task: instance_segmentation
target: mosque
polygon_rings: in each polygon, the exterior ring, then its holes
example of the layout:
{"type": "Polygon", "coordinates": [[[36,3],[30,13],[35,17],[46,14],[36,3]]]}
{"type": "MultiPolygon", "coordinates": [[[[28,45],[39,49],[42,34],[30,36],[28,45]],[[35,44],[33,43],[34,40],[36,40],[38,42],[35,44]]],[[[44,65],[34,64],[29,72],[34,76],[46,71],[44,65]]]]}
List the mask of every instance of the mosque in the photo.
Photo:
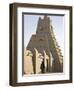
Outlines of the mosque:
{"type": "Polygon", "coordinates": [[[36,31],[36,32],[37,33],[32,35],[28,44],[25,51],[24,52],[24,74],[35,74],[50,73],[58,73],[63,72],[63,58],[60,47],[59,46],[54,34],[53,29],[53,28],[50,17],[49,17],[46,15],[45,14],[43,18],[39,17],[36,31]]]}

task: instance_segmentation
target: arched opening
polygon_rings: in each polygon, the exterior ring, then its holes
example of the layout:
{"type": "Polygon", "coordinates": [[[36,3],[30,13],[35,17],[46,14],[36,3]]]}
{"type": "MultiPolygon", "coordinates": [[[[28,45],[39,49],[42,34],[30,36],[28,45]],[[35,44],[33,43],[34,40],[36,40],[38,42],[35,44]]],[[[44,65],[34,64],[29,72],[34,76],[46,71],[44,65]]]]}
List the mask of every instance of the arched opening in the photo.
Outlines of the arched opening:
{"type": "Polygon", "coordinates": [[[45,68],[44,59],[43,59],[40,67],[41,71],[41,73],[45,73],[45,68]]]}
{"type": "Polygon", "coordinates": [[[46,66],[47,64],[46,72],[49,72],[49,62],[47,58],[46,61],[46,66]]]}

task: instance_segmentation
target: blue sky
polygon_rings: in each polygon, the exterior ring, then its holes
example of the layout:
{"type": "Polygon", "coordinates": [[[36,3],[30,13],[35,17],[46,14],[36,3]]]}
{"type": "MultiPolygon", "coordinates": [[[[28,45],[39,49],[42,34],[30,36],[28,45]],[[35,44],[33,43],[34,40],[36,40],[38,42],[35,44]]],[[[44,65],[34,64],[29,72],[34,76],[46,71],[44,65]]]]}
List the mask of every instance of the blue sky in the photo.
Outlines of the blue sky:
{"type": "MultiPolygon", "coordinates": [[[[36,32],[37,25],[39,17],[43,18],[45,16],[43,15],[24,15],[24,47],[26,47],[33,33],[34,35],[36,32]]],[[[62,54],[64,55],[64,16],[56,16],[48,15],[48,18],[49,16],[52,22],[53,30],[56,38],[61,50],[62,50],[62,54]]]]}

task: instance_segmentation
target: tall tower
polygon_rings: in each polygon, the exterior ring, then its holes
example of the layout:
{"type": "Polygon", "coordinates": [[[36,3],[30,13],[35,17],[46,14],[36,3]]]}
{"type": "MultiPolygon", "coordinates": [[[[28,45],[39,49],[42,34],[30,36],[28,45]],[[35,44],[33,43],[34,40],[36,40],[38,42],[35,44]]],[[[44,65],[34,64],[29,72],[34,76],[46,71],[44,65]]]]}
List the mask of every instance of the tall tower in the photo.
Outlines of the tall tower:
{"type": "MultiPolygon", "coordinates": [[[[34,48],[36,48],[38,52],[39,53],[40,53],[44,56],[45,56],[43,51],[45,51],[46,55],[50,58],[48,60],[46,59],[48,61],[46,65],[47,65],[48,69],[47,71],[50,72],[63,72],[63,57],[59,46],[56,39],[53,31],[53,27],[51,23],[50,16],[49,18],[46,14],[43,19],[39,17],[38,23],[37,26],[36,34],[32,35],[31,39],[30,40],[26,49],[29,50],[34,54],[35,52],[34,48]]],[[[37,64],[36,62],[35,66],[37,64]]]]}

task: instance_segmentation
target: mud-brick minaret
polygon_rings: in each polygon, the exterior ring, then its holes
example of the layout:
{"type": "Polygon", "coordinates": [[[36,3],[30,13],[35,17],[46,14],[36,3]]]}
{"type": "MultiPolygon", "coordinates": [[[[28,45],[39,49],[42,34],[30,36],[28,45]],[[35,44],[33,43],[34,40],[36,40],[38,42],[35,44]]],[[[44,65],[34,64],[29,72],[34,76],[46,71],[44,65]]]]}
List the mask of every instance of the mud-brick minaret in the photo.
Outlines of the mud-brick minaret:
{"type": "MultiPolygon", "coordinates": [[[[51,23],[50,16],[49,18],[46,14],[43,19],[39,17],[39,18],[37,26],[36,34],[32,35],[31,39],[30,40],[26,49],[31,51],[33,55],[33,57],[34,57],[32,61],[33,63],[33,65],[37,65],[37,63],[35,63],[35,56],[37,60],[38,60],[36,56],[35,55],[35,50],[36,48],[37,52],[43,56],[44,63],[45,67],[44,72],[63,72],[63,58],[60,48],[56,39],[53,31],[53,27],[51,23]],[[45,55],[44,53],[45,51],[45,55]]],[[[39,67],[38,68],[40,68],[41,70],[41,66],[40,66],[41,64],[42,66],[41,61],[39,67]]],[[[34,69],[34,71],[36,67],[37,69],[37,67],[33,66],[34,67],[35,67],[34,69]]],[[[38,74],[38,70],[36,69],[37,71],[38,74]]],[[[36,74],[36,71],[35,72],[36,74]]]]}

